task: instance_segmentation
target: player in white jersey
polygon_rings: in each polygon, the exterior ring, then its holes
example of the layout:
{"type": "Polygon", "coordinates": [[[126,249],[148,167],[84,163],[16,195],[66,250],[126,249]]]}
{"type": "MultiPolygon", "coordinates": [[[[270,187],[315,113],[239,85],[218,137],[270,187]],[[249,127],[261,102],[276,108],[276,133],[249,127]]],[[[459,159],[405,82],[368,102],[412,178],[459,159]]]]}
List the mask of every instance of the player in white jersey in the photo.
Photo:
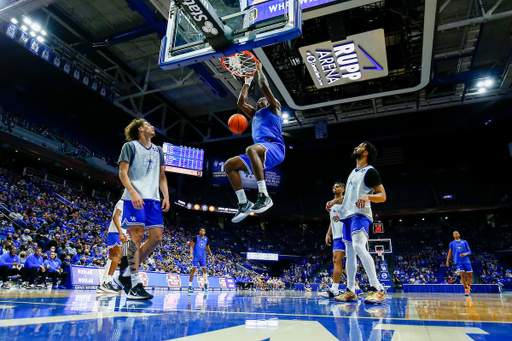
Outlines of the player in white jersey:
{"type": "Polygon", "coordinates": [[[368,142],[363,142],[355,148],[352,156],[356,161],[356,167],[351,173],[347,181],[346,189],[344,197],[340,199],[335,199],[327,203],[328,211],[336,204],[341,204],[340,218],[344,224],[343,231],[343,237],[346,247],[347,290],[334,299],[338,301],[343,302],[357,301],[355,282],[356,272],[356,253],[361,261],[369,279],[370,285],[370,292],[364,301],[365,303],[378,304],[386,303],[385,290],[377,277],[374,260],[366,248],[370,226],[373,221],[373,216],[370,202],[379,203],[386,201],[386,193],[377,170],[371,166],[375,161],[377,154],[375,146],[368,142]]]}
{"type": "MultiPolygon", "coordinates": [[[[333,272],[333,283],[331,287],[324,292],[320,294],[321,297],[326,298],[333,298],[339,295],[339,284],[342,273],[342,261],[345,251],[345,245],[343,241],[343,223],[340,219],[340,213],[341,205],[337,204],[332,207],[330,213],[330,223],[328,231],[325,238],[326,243],[329,247],[331,244],[331,236],[332,234],[333,256],[333,263],[334,267],[333,272]]],[[[335,199],[341,199],[345,190],[345,184],[337,182],[334,185],[332,190],[335,195],[335,199]]]]}
{"type": "Polygon", "coordinates": [[[118,162],[120,166],[120,178],[125,188],[122,198],[124,202],[122,225],[130,225],[131,235],[127,256],[129,267],[119,278],[129,299],[150,299],[154,296],[146,292],[139,280],[139,266],[153,251],[162,242],[163,224],[162,211],[167,212],[169,208],[169,198],[167,182],[164,167],[164,157],[162,148],[151,143],[151,138],[155,136],[155,129],[150,123],[143,119],[135,119],[125,129],[125,135],[128,142],[124,144],[118,162]],[[149,235],[143,246],[144,232],[147,227],[149,235]],[[160,189],[164,200],[160,201],[160,189]],[[126,276],[129,269],[131,279],[126,276]]]}
{"type": "Polygon", "coordinates": [[[104,274],[97,288],[97,292],[118,293],[118,291],[111,284],[113,275],[122,257],[122,247],[123,243],[128,241],[128,238],[126,234],[126,230],[121,228],[121,221],[124,204],[124,200],[119,200],[114,209],[112,219],[108,228],[107,247],[109,250],[109,259],[106,264],[104,270],[104,274]]]}

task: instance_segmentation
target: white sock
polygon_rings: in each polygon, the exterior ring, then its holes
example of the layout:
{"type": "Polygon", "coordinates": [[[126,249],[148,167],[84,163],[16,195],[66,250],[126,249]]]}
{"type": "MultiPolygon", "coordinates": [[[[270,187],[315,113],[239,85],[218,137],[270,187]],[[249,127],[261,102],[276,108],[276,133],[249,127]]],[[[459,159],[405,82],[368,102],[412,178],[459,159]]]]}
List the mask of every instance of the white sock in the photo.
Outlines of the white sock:
{"type": "Polygon", "coordinates": [[[112,261],[109,259],[106,263],[104,270],[105,271],[103,277],[102,282],[108,282],[108,278],[112,261]]]}
{"type": "Polygon", "coordinates": [[[188,286],[190,287],[192,283],[193,282],[189,280],[189,282],[188,286]]]}
{"type": "Polygon", "coordinates": [[[334,293],[338,292],[339,290],[339,283],[333,283],[331,288],[334,293]]]}
{"type": "Polygon", "coordinates": [[[131,274],[130,267],[128,266],[123,273],[122,276],[127,277],[129,277],[131,274]]]}
{"type": "Polygon", "coordinates": [[[238,202],[241,204],[243,204],[247,203],[247,198],[243,189],[235,191],[235,192],[238,198],[238,202]]]}
{"type": "Polygon", "coordinates": [[[132,288],[136,286],[139,282],[139,274],[137,273],[135,274],[131,274],[131,278],[132,288]]]}
{"type": "Polygon", "coordinates": [[[261,181],[257,181],[258,188],[258,192],[263,194],[268,197],[269,196],[267,190],[265,180],[259,180],[261,181]]]}
{"type": "Polygon", "coordinates": [[[208,284],[208,279],[206,274],[203,275],[204,279],[204,283],[207,284],[208,284]]]}
{"type": "Polygon", "coordinates": [[[371,256],[366,248],[367,239],[366,235],[362,232],[358,232],[352,235],[352,241],[354,249],[361,261],[368,277],[370,286],[375,288],[380,291],[383,291],[383,286],[378,280],[375,267],[375,263],[372,256],[371,256]]]}
{"type": "Polygon", "coordinates": [[[357,270],[355,252],[351,243],[346,243],[346,253],[347,261],[346,259],[347,279],[347,288],[353,293],[355,293],[355,286],[356,268],[357,270]]]}

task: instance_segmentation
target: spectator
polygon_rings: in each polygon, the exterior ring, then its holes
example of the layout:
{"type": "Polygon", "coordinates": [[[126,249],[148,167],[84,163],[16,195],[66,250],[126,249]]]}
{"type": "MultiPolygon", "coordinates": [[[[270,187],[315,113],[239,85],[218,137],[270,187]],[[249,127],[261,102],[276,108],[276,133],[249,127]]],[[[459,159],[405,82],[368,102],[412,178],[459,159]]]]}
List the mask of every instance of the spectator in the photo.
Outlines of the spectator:
{"type": "Polygon", "coordinates": [[[7,283],[9,275],[10,276],[18,275],[22,272],[20,270],[22,267],[20,258],[16,254],[17,249],[15,246],[11,246],[8,253],[3,254],[0,258],[0,276],[3,282],[1,289],[8,289],[10,288],[7,283]]]}
{"type": "Polygon", "coordinates": [[[56,252],[51,252],[49,259],[44,262],[44,266],[46,267],[48,273],[48,277],[52,279],[53,284],[52,289],[66,289],[62,284],[65,282],[69,275],[68,273],[63,271],[61,261],[57,257],[56,252]],[[61,279],[61,285],[57,288],[57,279],[61,279]]]}
{"type": "Polygon", "coordinates": [[[28,286],[32,288],[35,286],[34,283],[37,277],[39,277],[41,281],[41,286],[45,286],[45,280],[48,274],[44,265],[43,257],[41,256],[42,248],[36,248],[33,254],[27,257],[25,265],[26,270],[28,279],[29,279],[28,286]]]}

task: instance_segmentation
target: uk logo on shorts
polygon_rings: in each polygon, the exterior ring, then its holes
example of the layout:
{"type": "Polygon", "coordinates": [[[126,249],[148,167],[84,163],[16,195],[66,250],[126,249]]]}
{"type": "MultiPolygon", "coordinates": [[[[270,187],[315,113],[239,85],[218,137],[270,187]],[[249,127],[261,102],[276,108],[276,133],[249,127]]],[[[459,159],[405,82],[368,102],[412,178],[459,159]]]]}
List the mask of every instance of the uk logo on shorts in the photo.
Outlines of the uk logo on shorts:
{"type": "Polygon", "coordinates": [[[147,286],[149,282],[149,279],[146,273],[144,272],[139,272],[139,274],[140,284],[141,282],[143,286],[147,286]]]}
{"type": "Polygon", "coordinates": [[[172,275],[168,274],[166,279],[169,286],[170,287],[180,287],[181,285],[181,279],[179,275],[172,275]]]}
{"type": "Polygon", "coordinates": [[[133,221],[131,222],[136,221],[136,217],[132,216],[131,215],[130,220],[133,221]]]}

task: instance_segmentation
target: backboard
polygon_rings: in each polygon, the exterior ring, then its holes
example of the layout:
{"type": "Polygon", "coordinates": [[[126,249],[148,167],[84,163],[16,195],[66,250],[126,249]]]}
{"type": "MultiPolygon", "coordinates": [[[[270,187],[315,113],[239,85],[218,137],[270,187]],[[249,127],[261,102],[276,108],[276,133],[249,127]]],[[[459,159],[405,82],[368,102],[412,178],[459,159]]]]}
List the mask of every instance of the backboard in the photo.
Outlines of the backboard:
{"type": "Polygon", "coordinates": [[[368,249],[370,254],[377,254],[377,250],[384,250],[383,254],[392,254],[393,252],[391,239],[369,239],[368,242],[368,249]]]}
{"type": "Polygon", "coordinates": [[[197,63],[215,58],[219,58],[236,53],[285,41],[301,36],[302,20],[301,0],[284,0],[272,6],[267,10],[262,10],[261,4],[269,1],[253,0],[171,0],[167,30],[167,34],[162,40],[159,59],[159,64],[162,69],[167,70],[197,63]]]}

